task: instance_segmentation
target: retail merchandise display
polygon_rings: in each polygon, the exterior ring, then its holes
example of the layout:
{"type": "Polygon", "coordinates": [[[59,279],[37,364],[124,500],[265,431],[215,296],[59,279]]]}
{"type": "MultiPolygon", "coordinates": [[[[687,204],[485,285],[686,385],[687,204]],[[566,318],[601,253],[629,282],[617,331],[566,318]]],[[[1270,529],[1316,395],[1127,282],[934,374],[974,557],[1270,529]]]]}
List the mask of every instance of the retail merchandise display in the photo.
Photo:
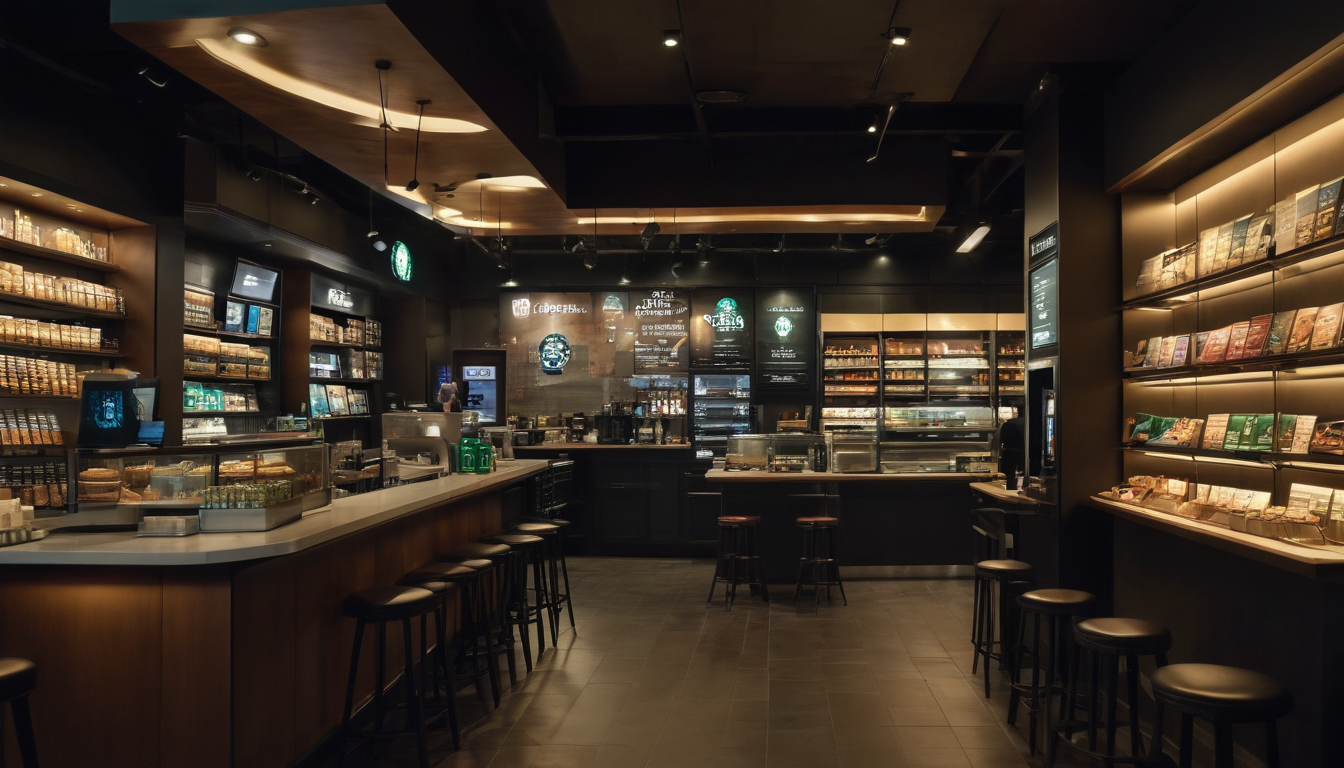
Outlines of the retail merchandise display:
{"type": "Polygon", "coordinates": [[[6,262],[0,262],[0,292],[7,293],[56,304],[125,315],[125,304],[120,289],[73,278],[53,276],[26,270],[22,266],[6,262]]]}
{"type": "Polygon", "coordinates": [[[342,326],[333,318],[313,313],[310,317],[310,340],[315,341],[376,347],[381,345],[381,324],[376,320],[347,318],[342,326]]]}
{"type": "Polygon", "coordinates": [[[1341,316],[1344,312],[1344,304],[1333,304],[1323,307],[1309,307],[1262,315],[1215,330],[1140,340],[1133,352],[1127,354],[1127,369],[1182,367],[1187,365],[1204,366],[1336,349],[1341,343],[1341,316]]]}
{"type": "Polygon", "coordinates": [[[39,359],[6,355],[0,355],[0,393],[11,394],[74,397],[79,397],[79,382],[76,370],[72,364],[39,359]]]}
{"type": "Polygon", "coordinates": [[[370,414],[370,403],[367,390],[348,388],[344,385],[330,384],[309,384],[309,395],[311,414],[315,418],[366,415],[370,414]]]}
{"type": "Polygon", "coordinates": [[[1211,414],[1205,419],[1185,417],[1167,417],[1138,413],[1126,421],[1125,443],[1131,446],[1189,448],[1212,451],[1250,452],[1284,454],[1321,454],[1344,455],[1344,421],[1321,422],[1316,415],[1278,413],[1246,414],[1211,414]]]}
{"type": "Polygon", "coordinates": [[[64,446],[64,440],[58,420],[54,412],[44,409],[0,409],[0,445],[9,446],[64,446]]]}
{"type": "Polygon", "coordinates": [[[35,508],[64,508],[68,502],[67,467],[65,459],[48,459],[34,462],[0,465],[0,509],[4,509],[10,500],[14,500],[23,506],[35,508]]]}
{"type": "Polygon", "coordinates": [[[1140,267],[1136,286],[1139,297],[1173,288],[1247,264],[1278,256],[1332,237],[1344,230],[1341,225],[1339,199],[1341,179],[1336,179],[1299,191],[1278,202],[1273,208],[1259,215],[1247,214],[1237,219],[1200,231],[1198,240],[1144,260],[1140,267]]]}
{"type": "Polygon", "coordinates": [[[1105,498],[1266,537],[1318,543],[1333,540],[1327,534],[1329,522],[1344,522],[1344,490],[1293,482],[1290,486],[1287,499],[1275,506],[1272,492],[1193,482],[1183,478],[1137,475],[1099,495],[1105,498]]]}
{"type": "Polygon", "coordinates": [[[257,393],[254,385],[246,384],[212,384],[186,380],[183,384],[183,411],[188,414],[203,413],[258,413],[257,393]]]}
{"type": "Polygon", "coordinates": [[[270,348],[237,343],[223,342],[219,338],[184,334],[183,339],[184,364],[183,372],[192,375],[243,379],[266,380],[270,379],[270,348]]]}
{"type": "Polygon", "coordinates": [[[309,355],[310,378],[379,380],[384,376],[383,353],[368,350],[346,349],[336,353],[313,351],[309,355]]]}
{"type": "Polygon", "coordinates": [[[21,210],[15,209],[12,218],[0,217],[0,237],[61,252],[67,254],[104,262],[108,261],[107,247],[96,243],[68,226],[57,226],[44,228],[21,210]]]}
{"type": "Polygon", "coordinates": [[[47,349],[89,352],[117,353],[120,347],[119,340],[103,334],[103,330],[95,327],[45,322],[28,318],[7,317],[0,317],[0,342],[11,344],[23,344],[47,349]]]}

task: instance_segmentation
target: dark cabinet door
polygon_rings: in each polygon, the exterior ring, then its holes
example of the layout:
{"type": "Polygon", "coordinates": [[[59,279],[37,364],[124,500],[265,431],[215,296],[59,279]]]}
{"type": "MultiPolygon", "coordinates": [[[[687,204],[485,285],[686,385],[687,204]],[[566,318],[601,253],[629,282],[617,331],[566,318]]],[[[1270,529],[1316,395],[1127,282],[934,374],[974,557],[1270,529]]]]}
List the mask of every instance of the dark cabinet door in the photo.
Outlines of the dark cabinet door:
{"type": "Polygon", "coordinates": [[[608,541],[622,539],[646,539],[649,535],[649,491],[640,484],[610,484],[591,497],[587,508],[592,514],[593,536],[608,541]]]}
{"type": "Polygon", "coordinates": [[[650,537],[660,539],[680,539],[681,485],[681,467],[675,464],[646,466],[649,489],[648,501],[649,513],[650,537]]]}

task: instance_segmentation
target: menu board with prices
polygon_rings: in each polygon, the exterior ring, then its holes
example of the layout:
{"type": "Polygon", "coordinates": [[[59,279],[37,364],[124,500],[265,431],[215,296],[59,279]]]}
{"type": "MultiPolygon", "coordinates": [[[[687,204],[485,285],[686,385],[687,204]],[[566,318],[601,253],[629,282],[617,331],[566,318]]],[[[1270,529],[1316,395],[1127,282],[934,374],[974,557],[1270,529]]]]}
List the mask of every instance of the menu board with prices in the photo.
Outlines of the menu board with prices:
{"type": "Polygon", "coordinates": [[[762,385],[797,386],[808,384],[814,367],[817,342],[815,326],[815,306],[813,293],[809,290],[791,289],[777,289],[758,292],[756,304],[757,326],[757,359],[759,380],[762,385]]]}
{"type": "Polygon", "coordinates": [[[634,374],[639,375],[653,375],[671,373],[683,373],[688,370],[689,352],[688,348],[690,313],[690,301],[687,293],[671,290],[655,290],[631,295],[635,323],[634,374]]]}
{"type": "Polygon", "coordinates": [[[749,291],[727,291],[720,289],[700,289],[693,295],[691,327],[692,365],[698,368],[737,367],[748,365],[752,361],[753,309],[753,294],[749,291]]]}

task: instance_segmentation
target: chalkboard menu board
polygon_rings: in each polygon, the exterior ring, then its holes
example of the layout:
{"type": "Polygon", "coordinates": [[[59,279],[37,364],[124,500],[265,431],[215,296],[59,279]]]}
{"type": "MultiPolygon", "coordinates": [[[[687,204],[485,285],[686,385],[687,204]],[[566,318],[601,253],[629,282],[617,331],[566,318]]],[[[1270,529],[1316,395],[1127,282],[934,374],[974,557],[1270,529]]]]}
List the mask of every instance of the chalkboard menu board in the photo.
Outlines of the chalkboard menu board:
{"type": "Polygon", "coordinates": [[[757,370],[759,383],[763,386],[796,386],[807,385],[815,367],[816,337],[814,296],[812,290],[791,288],[758,291],[756,299],[757,370]]]}
{"type": "Polygon", "coordinates": [[[753,325],[752,321],[753,297],[751,291],[728,291],[720,289],[699,289],[693,295],[691,328],[692,366],[696,368],[741,368],[751,364],[753,325]]]}
{"type": "Polygon", "coordinates": [[[672,290],[647,291],[630,293],[635,321],[634,375],[651,375],[686,372],[688,368],[688,353],[689,323],[691,314],[689,296],[685,293],[672,290]]]}
{"type": "Polygon", "coordinates": [[[1058,343],[1057,271],[1058,267],[1057,260],[1052,259],[1041,264],[1031,270],[1029,279],[1030,291],[1029,323],[1031,335],[1031,349],[1038,349],[1058,343]]]}

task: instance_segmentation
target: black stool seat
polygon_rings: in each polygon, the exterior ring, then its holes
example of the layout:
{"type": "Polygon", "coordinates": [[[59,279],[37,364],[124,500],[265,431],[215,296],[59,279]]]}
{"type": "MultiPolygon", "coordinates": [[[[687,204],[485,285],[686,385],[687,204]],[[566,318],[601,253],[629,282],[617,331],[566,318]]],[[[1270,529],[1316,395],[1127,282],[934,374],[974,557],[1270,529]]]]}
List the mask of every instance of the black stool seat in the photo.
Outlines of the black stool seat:
{"type": "Polygon", "coordinates": [[[1172,643],[1170,631],[1162,626],[1139,619],[1109,617],[1087,619],[1075,625],[1075,640],[1080,647],[1113,655],[1154,656],[1167,653],[1172,643]]]}
{"type": "Polygon", "coordinates": [[[1095,596],[1085,591],[1055,588],[1034,590],[1018,596],[1018,604],[1025,609],[1048,615],[1073,616],[1080,615],[1080,610],[1090,607],[1096,600],[1095,596]]]}
{"type": "Polygon", "coordinates": [[[977,562],[974,568],[987,574],[997,575],[1002,574],[1030,574],[1033,570],[1033,565],[1022,561],[1005,559],[996,559],[977,562]]]}
{"type": "Polygon", "coordinates": [[[510,546],[536,546],[541,544],[545,541],[541,537],[528,534],[498,534],[496,535],[487,537],[483,540],[492,543],[502,544],[510,546]]]}
{"type": "Polygon", "coordinates": [[[1257,722],[1275,720],[1288,714],[1293,708],[1293,695],[1270,676],[1251,670],[1212,664],[1187,663],[1170,665],[1156,670],[1151,678],[1154,697],[1177,710],[1206,719],[1235,723],[1257,722]]]}
{"type": "Polygon", "coordinates": [[[432,610],[438,598],[433,592],[416,587],[402,586],[376,586],[361,590],[346,597],[342,602],[342,613],[346,616],[372,622],[392,621],[422,615],[432,610]]]}
{"type": "Polygon", "coordinates": [[[467,580],[475,578],[480,570],[454,563],[431,562],[423,565],[403,576],[399,583],[406,584],[413,584],[418,581],[446,581],[467,580]]]}
{"type": "Polygon", "coordinates": [[[26,659],[18,658],[0,658],[0,701],[7,701],[29,694],[35,689],[37,676],[36,664],[26,659]]]}
{"type": "Polygon", "coordinates": [[[517,534],[529,534],[554,533],[558,531],[560,526],[549,523],[543,523],[530,522],[517,524],[511,532],[517,534]]]}
{"type": "Polygon", "coordinates": [[[800,517],[796,519],[796,523],[801,524],[809,524],[818,526],[835,525],[839,523],[839,519],[835,517],[819,516],[811,517],[800,517]]]}
{"type": "Polygon", "coordinates": [[[447,553],[449,557],[465,559],[493,559],[507,556],[511,550],[504,544],[484,542],[470,542],[456,546],[447,553]]]}
{"type": "Polygon", "coordinates": [[[753,524],[760,521],[760,516],[720,516],[717,522],[721,525],[732,525],[753,524]]]}

